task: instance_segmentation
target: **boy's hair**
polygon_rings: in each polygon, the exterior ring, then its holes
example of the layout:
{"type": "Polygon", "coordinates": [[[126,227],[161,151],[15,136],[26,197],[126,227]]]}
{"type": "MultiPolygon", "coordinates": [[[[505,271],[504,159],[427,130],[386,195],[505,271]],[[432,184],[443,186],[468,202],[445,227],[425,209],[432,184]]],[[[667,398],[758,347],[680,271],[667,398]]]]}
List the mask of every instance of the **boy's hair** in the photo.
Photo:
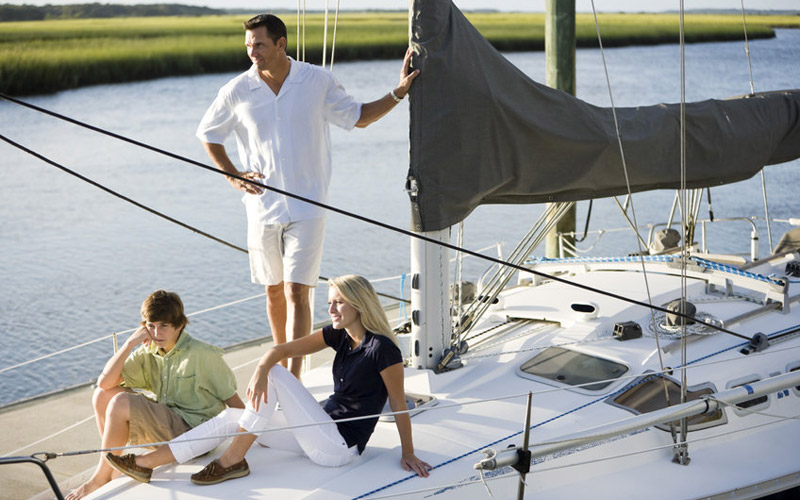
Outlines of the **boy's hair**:
{"type": "Polygon", "coordinates": [[[142,304],[141,308],[142,324],[146,322],[163,322],[168,323],[177,328],[184,328],[188,323],[188,319],[185,315],[183,305],[181,300],[177,293],[163,290],[157,290],[149,295],[142,304]]]}
{"type": "Polygon", "coordinates": [[[288,38],[286,26],[282,20],[276,16],[271,14],[260,14],[244,22],[243,25],[245,30],[253,30],[261,26],[265,26],[269,37],[276,44],[281,37],[286,39],[288,44],[288,38]]]}

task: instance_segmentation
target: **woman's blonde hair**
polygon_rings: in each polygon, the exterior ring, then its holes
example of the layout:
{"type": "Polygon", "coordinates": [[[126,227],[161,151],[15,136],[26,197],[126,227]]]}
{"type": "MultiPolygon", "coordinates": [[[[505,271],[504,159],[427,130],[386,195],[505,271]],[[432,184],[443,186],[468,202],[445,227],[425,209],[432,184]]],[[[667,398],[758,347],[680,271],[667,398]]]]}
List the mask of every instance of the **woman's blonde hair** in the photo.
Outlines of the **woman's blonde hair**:
{"type": "Polygon", "coordinates": [[[389,324],[388,320],[372,285],[366,278],[358,275],[345,275],[330,280],[329,285],[336,288],[344,300],[359,312],[362,325],[370,332],[388,337],[397,345],[397,339],[389,324]]]}

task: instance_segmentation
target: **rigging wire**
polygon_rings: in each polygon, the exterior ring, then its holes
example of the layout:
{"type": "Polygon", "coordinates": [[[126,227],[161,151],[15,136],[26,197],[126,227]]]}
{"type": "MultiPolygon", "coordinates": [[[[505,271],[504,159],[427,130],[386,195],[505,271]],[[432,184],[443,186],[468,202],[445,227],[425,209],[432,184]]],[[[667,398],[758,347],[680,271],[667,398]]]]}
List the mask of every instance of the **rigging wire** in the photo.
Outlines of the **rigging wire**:
{"type": "Polygon", "coordinates": [[[242,181],[285,196],[290,197],[344,216],[406,236],[437,245],[503,266],[528,273],[569,286],[592,292],[635,305],[681,317],[698,322],[717,330],[748,341],[750,337],[734,332],[718,325],[709,324],[681,312],[670,311],[663,307],[641,301],[615,293],[572,281],[476,252],[468,249],[460,248],[453,244],[402,228],[305,197],[244,177],[224,171],[195,160],[89,124],[0,93],[0,97],[14,103],[108,136],[178,160],[214,173],[242,181]]]}
{"type": "MultiPolygon", "coordinates": [[[[584,404],[563,412],[531,426],[530,429],[539,428],[558,419],[566,417],[595,404],[617,396],[623,392],[634,386],[645,382],[651,376],[656,376],[659,372],[650,372],[637,383],[626,385],[611,393],[595,399],[584,404]]],[[[467,457],[485,448],[497,445],[522,434],[525,430],[520,430],[504,437],[498,439],[479,448],[465,452],[459,455],[434,466],[434,470],[467,457]]],[[[352,500],[358,500],[416,477],[415,473],[363,494],[352,500]]],[[[728,347],[693,360],[689,364],[695,365],[700,362],[711,357],[724,353],[745,345],[745,343],[728,347]]],[[[774,332],[772,335],[778,334],[783,332],[774,332]]],[[[675,447],[673,443],[670,447],[675,447]]]]}
{"type": "MultiPolygon", "coordinates": [[[[617,454],[589,460],[533,469],[531,473],[539,474],[547,472],[558,471],[575,467],[590,465],[597,463],[640,455],[671,448],[673,444],[666,444],[647,448],[630,452],[617,454]]],[[[478,485],[482,483],[481,479],[457,482],[414,490],[369,497],[373,500],[393,498],[437,491],[444,491],[467,486],[478,485]]],[[[752,426],[734,430],[728,433],[694,438],[696,443],[727,437],[731,435],[771,426],[786,420],[800,418],[800,417],[783,417],[783,420],[762,423],[752,426]]],[[[507,472],[513,474],[509,467],[501,469],[492,477],[485,478],[485,481],[495,481],[505,479],[513,479],[513,476],[507,476],[507,472]]]]}
{"type": "MultiPolygon", "coordinates": [[[[416,408],[340,419],[335,422],[348,422],[407,414],[425,411],[436,411],[488,403],[493,403],[527,397],[529,393],[535,395],[560,392],[589,386],[604,382],[615,382],[643,378],[635,383],[626,385],[609,395],[600,398],[557,416],[531,426],[531,428],[536,428],[575,411],[623,392],[656,376],[668,375],[671,370],[667,370],[663,372],[649,372],[644,379],[641,374],[636,374],[598,381],[594,381],[567,387],[553,388],[461,402],[444,404],[422,409],[416,408]]],[[[47,452],[52,458],[83,455],[100,452],[124,450],[137,448],[158,446],[169,443],[170,441],[143,443],[110,448],[76,450],[65,452],[47,452]]],[[[245,431],[223,434],[219,434],[213,437],[225,438],[248,434],[259,434],[263,432],[271,432],[296,429],[322,425],[330,425],[330,422],[312,422],[259,430],[255,431],[245,431]]],[[[63,433],[67,428],[58,432],[2,456],[7,456],[35,445],[58,434],[63,433]]],[[[749,413],[756,413],[773,418],[786,420],[800,418],[793,416],[783,416],[750,410],[749,413]]],[[[700,363],[690,368],[699,368],[732,360],[719,360],[705,363],[700,363]]],[[[511,438],[521,433],[521,431],[482,447],[491,446],[511,438]]],[[[91,416],[70,425],[68,429],[73,428],[90,420],[91,416]]],[[[210,439],[209,435],[204,437],[185,439],[185,441],[202,441],[210,439]]],[[[791,347],[759,355],[772,354],[799,348],[791,347]]],[[[556,440],[549,440],[537,444],[555,444],[562,441],[556,440]]],[[[739,344],[713,354],[720,354],[740,346],[739,344]]],[[[460,458],[476,452],[483,448],[479,448],[461,456],[460,458]]],[[[235,370],[249,363],[235,367],[235,370]]],[[[445,464],[440,464],[434,468],[440,467],[445,464]]]]}
{"type": "MultiPolygon", "coordinates": [[[[656,331],[656,325],[655,312],[653,308],[652,297],[644,257],[644,250],[642,246],[642,238],[637,230],[638,224],[635,211],[627,164],[613,96],[612,87],[609,74],[594,0],[592,0],[592,8],[599,46],[603,64],[614,123],[616,136],[627,190],[627,200],[630,204],[632,219],[631,225],[637,238],[640,260],[647,299],[649,306],[651,327],[656,331]]],[[[664,364],[660,342],[657,334],[655,339],[658,356],[659,366],[663,370],[664,364]]],[[[666,380],[663,380],[663,387],[666,404],[670,405],[669,389],[666,380]]],[[[673,440],[675,440],[674,426],[670,422],[673,440]]],[[[627,220],[627,210],[622,210],[627,220]]],[[[684,314],[684,310],[680,307],[680,313],[684,314]]],[[[615,201],[619,204],[618,199],[614,197],[615,201]]],[[[684,238],[684,247],[686,242],[684,238]]]]}
{"type": "Polygon", "coordinates": [[[301,1],[299,0],[297,1],[296,20],[296,39],[295,37],[296,43],[296,60],[300,62],[300,28],[301,24],[300,17],[301,5],[301,1]]]}
{"type": "MultiPolygon", "coordinates": [[[[678,307],[681,312],[685,312],[688,308],[686,299],[687,295],[687,273],[689,256],[688,254],[691,241],[687,241],[687,234],[692,216],[689,212],[691,210],[688,198],[689,194],[686,184],[686,110],[685,87],[685,37],[684,0],[679,1],[680,81],[680,196],[682,223],[682,232],[683,244],[681,250],[681,292],[678,307]]],[[[687,349],[688,345],[686,331],[686,318],[682,317],[680,321],[681,331],[681,367],[680,400],[682,404],[686,402],[688,388],[686,362],[688,353],[687,349]]],[[[675,442],[675,460],[684,466],[689,463],[686,439],[688,430],[688,419],[684,418],[680,420],[680,443],[675,442]]],[[[670,429],[674,425],[670,423],[670,429]]]]}
{"type": "Polygon", "coordinates": [[[335,47],[337,31],[339,17],[340,7],[340,0],[337,0],[336,10],[335,13],[333,31],[331,49],[331,58],[329,68],[332,72],[333,67],[335,51],[335,47]]]}
{"type": "MultiPolygon", "coordinates": [[[[600,31],[598,18],[594,0],[592,0],[592,8],[595,25],[608,91],[615,129],[615,133],[618,145],[622,167],[626,184],[627,192],[627,199],[630,203],[632,218],[632,226],[637,237],[637,243],[641,260],[644,282],[651,313],[651,321],[655,327],[655,317],[653,313],[652,297],[647,276],[646,268],[643,257],[642,239],[637,230],[638,224],[635,211],[624,149],[612,89],[610,78],[600,31]]],[[[663,369],[663,361],[660,354],[660,346],[657,344],[661,366],[663,369]]]]}
{"type": "MultiPolygon", "coordinates": [[[[455,258],[455,268],[454,275],[455,279],[454,288],[454,292],[457,293],[457,300],[455,306],[457,317],[454,325],[455,329],[455,345],[461,345],[462,335],[464,332],[464,318],[463,314],[464,310],[464,303],[463,296],[464,292],[463,273],[463,253],[458,252],[455,258]]],[[[464,224],[462,219],[458,224],[456,246],[463,247],[464,224]]]]}
{"type": "MultiPolygon", "coordinates": [[[[744,4],[744,0],[740,1],[741,7],[742,19],[746,57],[748,62],[749,78],[750,94],[755,95],[754,84],[754,79],[753,75],[749,43],[747,30],[746,15],[744,4]]],[[[766,179],[765,170],[762,168],[760,172],[762,190],[767,228],[768,242],[770,254],[773,252],[773,241],[769,214],[768,201],[766,187],[766,179]]]]}
{"type": "Polygon", "coordinates": [[[323,44],[322,65],[323,69],[326,65],[327,55],[328,29],[329,5],[329,0],[325,0],[323,28],[323,44]]]}
{"type": "MultiPolygon", "coordinates": [[[[654,376],[662,376],[667,375],[673,370],[670,369],[658,372],[648,372],[644,378],[639,374],[626,375],[612,379],[608,379],[601,381],[593,381],[573,386],[557,387],[552,387],[532,392],[530,391],[524,393],[501,396],[494,398],[474,400],[466,402],[445,404],[428,408],[424,411],[435,411],[439,410],[510,399],[526,397],[530,392],[535,395],[541,395],[551,393],[556,393],[566,391],[571,391],[575,388],[593,385],[599,382],[608,382],[612,383],[627,380],[634,380],[638,378],[642,379],[637,383],[642,383],[654,376]]],[[[735,361],[776,354],[800,348],[800,346],[796,346],[779,349],[775,349],[752,354],[746,358],[725,359],[713,361],[705,361],[712,357],[727,352],[745,345],[746,344],[738,344],[732,346],[699,358],[689,363],[691,369],[707,367],[713,365],[735,361]]],[[[800,330],[800,324],[786,329],[775,332],[769,335],[770,340],[777,339],[789,333],[795,333],[800,330]]],[[[66,431],[67,429],[62,430],[13,451],[2,456],[7,456],[31,447],[66,431]]],[[[421,411],[420,410],[406,410],[399,412],[393,412],[384,414],[358,417],[353,417],[352,420],[356,420],[376,417],[385,415],[387,416],[406,412],[421,411]]],[[[257,361],[257,359],[244,363],[232,368],[234,372],[257,361]]],[[[75,427],[92,419],[94,417],[90,416],[83,420],[75,423],[68,427],[70,429],[75,427]]],[[[634,385],[628,384],[616,392],[621,392],[628,389],[634,385]]],[[[540,426],[557,418],[558,416],[534,426],[535,427],[540,426]]],[[[53,453],[47,453],[54,458],[65,455],[53,453]]],[[[86,454],[90,451],[85,451],[77,454],[86,454]]],[[[465,454],[458,458],[462,458],[469,454],[465,454]]],[[[491,446],[497,442],[486,445],[491,446]]],[[[440,467],[446,464],[441,464],[436,468],[440,467]]],[[[103,450],[92,450],[98,452],[103,450]]],[[[143,445],[136,445],[137,448],[143,445]]],[[[588,405],[583,405],[579,409],[588,405]]],[[[567,412],[570,413],[578,409],[567,412]]],[[[509,436],[508,439],[514,436],[509,436]]]]}
{"type": "MultiPolygon", "coordinates": [[[[73,172],[68,169],[63,168],[57,164],[51,162],[44,157],[41,156],[36,153],[29,150],[27,148],[21,147],[20,149],[27,152],[32,155],[54,166],[74,175],[91,184],[95,185],[95,186],[123,199],[132,203],[140,208],[160,216],[168,220],[169,221],[191,230],[195,232],[210,238],[211,239],[219,242],[236,249],[246,252],[246,250],[242,249],[224,241],[212,236],[195,229],[176,220],[152,210],[147,207],[116,193],[94,182],[87,178],[85,178],[79,174],[73,172]]],[[[755,413],[775,418],[792,419],[796,419],[800,417],[786,417],[778,416],[750,410],[745,410],[751,413],[755,413]]],[[[325,23],[325,30],[326,34],[325,37],[325,41],[327,44],[327,1],[326,4],[326,10],[325,14],[326,18],[325,23]]],[[[767,210],[767,216],[768,232],[769,230],[769,220],[768,216],[769,216],[768,210],[766,206],[767,201],[765,195],[765,210],[767,210]]],[[[610,459],[616,458],[623,457],[630,455],[637,454],[635,453],[628,453],[630,454],[625,454],[614,457],[610,457],[610,459]]],[[[0,137],[7,142],[18,147],[13,141],[10,141],[3,136],[0,135],[0,137]]],[[[577,465],[581,465],[590,463],[593,461],[588,461],[590,462],[585,462],[577,464],[571,464],[563,467],[567,467],[577,465]]],[[[323,54],[323,67],[325,64],[325,51],[323,54]]],[[[681,323],[685,324],[686,316],[682,316],[683,322],[681,323]]],[[[333,54],[331,54],[331,67],[333,64],[333,54]]],[[[109,450],[123,449],[125,448],[109,448],[109,450]]],[[[638,453],[645,453],[651,450],[644,450],[638,453]]],[[[685,386],[685,366],[684,368],[684,388],[685,386]]],[[[752,69],[751,71],[751,90],[752,88],[752,69]]],[[[762,186],[764,182],[763,174],[762,170],[762,186]]],[[[388,415],[392,415],[403,412],[395,412],[397,413],[386,414],[388,415]]],[[[771,233],[770,236],[770,248],[772,247],[771,240],[771,233]]],[[[682,106],[683,104],[683,90],[682,88],[682,106]]],[[[686,444],[684,435],[684,441],[680,444],[686,444]]],[[[748,50],[748,63],[749,61],[749,48],[748,50]]],[[[655,449],[659,449],[663,447],[652,448],[655,449]]],[[[305,34],[305,25],[303,31],[305,34]]],[[[334,41],[335,39],[335,30],[334,32],[334,41]]],[[[682,120],[682,129],[683,127],[683,118],[682,120]]],[[[689,211],[690,213],[694,213],[694,211],[689,211]]],[[[635,220],[635,211],[634,213],[634,222],[635,220]]],[[[587,221],[587,230],[588,228],[588,219],[587,221]]],[[[683,109],[682,111],[682,119],[683,117],[683,109]]],[[[685,164],[681,166],[685,168],[685,164]]],[[[626,181],[627,179],[627,171],[626,173],[626,181]]],[[[685,291],[685,283],[683,287],[685,291]]],[[[685,357],[683,361],[685,365],[685,357]]],[[[684,135],[686,130],[683,130],[684,135]]],[[[266,186],[261,186],[270,189],[266,186]]],[[[337,17],[338,15],[338,8],[337,10],[337,17]]],[[[305,40],[304,42],[304,49],[305,47],[305,40]]],[[[624,163],[624,156],[623,158],[623,165],[624,163]]],[[[548,470],[554,470],[552,469],[545,469],[548,470]]],[[[620,143],[620,149],[621,147],[621,141],[620,143]]],[[[681,157],[684,157],[683,153],[681,157]]],[[[534,274],[538,274],[535,271],[534,274]]],[[[730,331],[725,333],[731,333],[730,331]]],[[[709,438],[703,438],[706,439],[711,439],[709,438]]],[[[97,450],[100,451],[105,451],[103,450],[97,450]]],[[[683,43],[683,40],[680,41],[683,43]]],[[[719,330],[726,331],[721,329],[719,330]]],[[[407,410],[410,412],[411,410],[407,410]]],[[[591,211],[591,204],[590,209],[591,211]]],[[[744,11],[743,14],[744,17],[744,11]]],[[[746,31],[745,34],[746,37],[746,31]]],[[[649,293],[648,296],[649,299],[649,293]]],[[[682,3],[681,6],[682,8],[682,3]]],[[[682,37],[682,32],[681,35],[682,37]]],[[[710,196],[710,191],[709,194],[710,196]]],[[[691,219],[691,214],[690,217],[691,219]]],[[[585,239],[585,234],[584,237],[585,239]]],[[[447,246],[449,245],[444,245],[447,246]]],[[[543,275],[546,276],[548,275],[543,275]]],[[[551,278],[553,277],[548,277],[551,278]]],[[[321,278],[324,279],[326,278],[321,278]]],[[[713,325],[708,325],[711,326],[713,325]]],[[[107,338],[109,337],[104,337],[107,338]]],[[[742,337],[745,338],[747,337],[742,337]]]]}

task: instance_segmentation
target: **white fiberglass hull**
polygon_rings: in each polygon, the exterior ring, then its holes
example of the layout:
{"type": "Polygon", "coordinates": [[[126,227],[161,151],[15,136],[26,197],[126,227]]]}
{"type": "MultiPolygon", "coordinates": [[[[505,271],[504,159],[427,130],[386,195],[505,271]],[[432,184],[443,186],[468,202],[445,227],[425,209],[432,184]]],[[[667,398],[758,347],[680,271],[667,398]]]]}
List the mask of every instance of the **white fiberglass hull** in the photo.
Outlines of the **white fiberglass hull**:
{"type": "MultiPolygon", "coordinates": [[[[195,486],[188,477],[213,457],[202,457],[189,464],[157,469],[150,484],[136,484],[128,479],[117,479],[96,493],[93,498],[273,498],[290,499],[383,498],[487,498],[487,486],[496,498],[515,498],[519,475],[510,467],[485,473],[485,485],[473,465],[485,457],[479,451],[490,446],[500,451],[510,445],[521,445],[527,392],[533,392],[531,446],[608,423],[634,419],[635,413],[608,402],[643,375],[662,369],[654,336],[620,342],[612,337],[614,323],[636,320],[646,332],[650,316],[645,308],[551,281],[537,286],[521,285],[505,291],[486,319],[476,327],[470,350],[463,357],[465,367],[442,374],[407,368],[406,392],[435,396],[436,405],[412,417],[416,454],[436,467],[428,479],[413,477],[399,466],[399,440],[393,423],[380,421],[365,453],[348,467],[326,468],[314,465],[306,458],[255,446],[247,455],[252,472],[248,477],[211,486],[195,486]],[[624,376],[601,389],[574,388],[521,373],[521,366],[550,344],[614,361],[628,368],[624,376]],[[569,306],[574,303],[592,303],[598,308],[596,314],[584,318],[569,306]]],[[[800,419],[800,390],[793,386],[766,395],[766,400],[746,410],[726,407],[720,423],[688,433],[688,465],[673,464],[673,440],[670,432],[654,427],[629,432],[534,459],[524,498],[618,498],[621,494],[634,498],[753,498],[800,484],[800,419]]],[[[717,392],[800,369],[800,338],[787,334],[762,352],[745,355],[739,351],[748,342],[723,333],[691,336],[686,351],[688,386],[707,385],[717,392]]],[[[732,280],[729,296],[705,286],[710,277],[689,280],[687,294],[701,312],[722,321],[730,329],[748,337],[758,332],[774,335],[800,326],[800,304],[790,302],[794,284],[787,285],[788,312],[773,310],[747,318],[746,312],[761,310],[758,297],[765,295],[738,278],[732,280]]],[[[634,264],[617,268],[573,273],[568,279],[645,301],[643,277],[634,264]]],[[[679,277],[662,266],[647,276],[653,303],[659,305],[679,296],[679,277]]],[[[328,364],[304,375],[304,382],[319,399],[326,398],[333,388],[328,364]]],[[[659,340],[664,367],[681,367],[681,347],[673,340],[659,340]]],[[[751,270],[757,277],[777,274],[791,257],[751,270]]],[[[671,378],[681,377],[677,369],[671,378]]]]}

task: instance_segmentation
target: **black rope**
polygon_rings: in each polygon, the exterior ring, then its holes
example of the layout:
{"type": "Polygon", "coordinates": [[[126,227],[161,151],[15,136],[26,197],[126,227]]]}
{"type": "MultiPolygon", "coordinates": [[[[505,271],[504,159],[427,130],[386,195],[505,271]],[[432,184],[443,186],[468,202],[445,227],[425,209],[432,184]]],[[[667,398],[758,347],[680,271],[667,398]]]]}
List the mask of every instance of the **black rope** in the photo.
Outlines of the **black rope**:
{"type": "MultiPolygon", "coordinates": [[[[247,254],[248,250],[215,236],[167,215],[132,199],[97,182],[34,151],[0,134],[0,139],[28,154],[36,158],[102,190],[137,207],[200,235],[231,248],[241,252],[247,254]]],[[[409,300],[376,291],[379,296],[399,302],[410,303],[409,300]]],[[[319,275],[319,279],[326,282],[330,279],[319,275]]]]}
{"type": "Polygon", "coordinates": [[[671,311],[665,308],[579,283],[574,282],[479,253],[408,230],[403,229],[333,206],[329,205],[234,174],[219,169],[185,157],[141,142],[100,128],[11,97],[0,93],[0,97],[12,102],[91,130],[190,164],[218,174],[237,179],[273,192],[311,204],[342,215],[410,237],[446,248],[513,269],[531,274],[563,284],[602,295],[625,302],[679,317],[702,324],[719,331],[749,341],[750,337],[745,336],[699,319],[679,311],[671,311]]]}
{"type": "Polygon", "coordinates": [[[583,235],[580,239],[576,240],[576,243],[580,243],[584,241],[588,236],[588,232],[591,216],[593,203],[593,199],[589,199],[588,212],[586,217],[586,221],[583,235]]]}
{"type": "Polygon", "coordinates": [[[164,219],[217,242],[241,252],[247,253],[247,250],[203,231],[158,211],[132,199],[101,184],[44,156],[0,134],[0,139],[28,154],[37,158],[42,161],[100,189],[137,207],[164,219]]]}

